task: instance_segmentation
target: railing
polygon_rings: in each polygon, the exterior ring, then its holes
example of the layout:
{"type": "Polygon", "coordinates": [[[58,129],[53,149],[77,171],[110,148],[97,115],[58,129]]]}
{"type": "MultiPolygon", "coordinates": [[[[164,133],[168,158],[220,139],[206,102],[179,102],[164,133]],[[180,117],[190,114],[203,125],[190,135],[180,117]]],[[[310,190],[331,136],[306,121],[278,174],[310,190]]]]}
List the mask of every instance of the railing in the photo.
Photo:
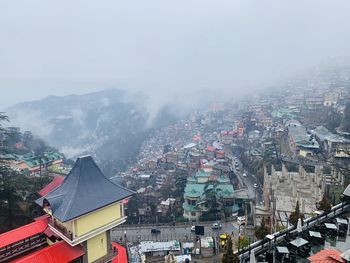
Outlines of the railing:
{"type": "Polygon", "coordinates": [[[110,252],[106,255],[101,258],[100,258],[95,261],[92,262],[94,263],[106,263],[111,262],[111,261],[117,254],[116,252],[112,250],[111,252],[110,252]]]}
{"type": "MultiPolygon", "coordinates": [[[[296,233],[296,226],[293,225],[279,232],[273,234],[271,235],[275,238],[272,240],[266,238],[262,240],[258,241],[239,251],[237,253],[241,260],[248,259],[252,250],[255,250],[255,254],[259,254],[263,251],[269,248],[271,244],[275,244],[279,242],[289,233],[296,233]]],[[[302,231],[306,230],[315,225],[322,223],[328,219],[343,213],[349,210],[350,206],[350,202],[344,202],[332,207],[331,211],[306,219],[302,227],[302,231]]]]}
{"type": "Polygon", "coordinates": [[[48,224],[53,227],[66,237],[71,240],[73,240],[73,234],[69,231],[63,226],[58,223],[50,218],[49,219],[48,224]]]}
{"type": "Polygon", "coordinates": [[[43,245],[46,244],[46,238],[44,235],[40,234],[41,235],[32,236],[23,240],[14,243],[0,249],[0,262],[6,262],[11,258],[18,255],[31,250],[35,248],[43,245]]]}

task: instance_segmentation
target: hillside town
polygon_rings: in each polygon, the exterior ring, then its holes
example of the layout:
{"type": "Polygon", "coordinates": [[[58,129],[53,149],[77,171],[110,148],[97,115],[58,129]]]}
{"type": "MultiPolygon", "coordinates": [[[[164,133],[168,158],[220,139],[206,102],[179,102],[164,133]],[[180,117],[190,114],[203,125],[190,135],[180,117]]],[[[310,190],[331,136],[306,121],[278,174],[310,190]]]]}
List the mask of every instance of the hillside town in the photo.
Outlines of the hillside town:
{"type": "MultiPolygon", "coordinates": [[[[108,179],[101,171],[91,157],[79,157],[73,167],[60,152],[50,149],[38,152],[24,150],[19,153],[5,153],[1,155],[1,161],[13,171],[24,174],[28,178],[41,178],[45,175],[50,180],[37,191],[37,203],[43,210],[33,222],[0,235],[0,262],[36,262],[33,258],[43,258],[48,254],[58,256],[59,251],[66,254],[62,262],[210,262],[218,262],[227,255],[229,246],[240,262],[251,262],[253,257],[260,262],[322,262],[318,260],[337,257],[339,262],[348,262],[350,254],[348,232],[349,193],[350,175],[350,74],[348,69],[338,69],[306,78],[294,79],[271,91],[228,103],[213,103],[205,109],[192,112],[187,118],[155,131],[143,144],[134,165],[108,179]],[[84,194],[88,191],[99,197],[100,202],[84,194]],[[102,250],[96,251],[96,243],[101,243],[102,250]],[[283,233],[282,237],[273,233],[283,233]],[[115,208],[118,214],[111,212],[115,208]]],[[[14,147],[21,148],[22,140],[11,142],[14,147]]],[[[1,200],[0,204],[5,207],[7,203],[1,200]]]]}
{"type": "MultiPolygon", "coordinates": [[[[234,248],[240,250],[237,239],[247,237],[248,244],[258,240],[256,230],[263,225],[266,229],[266,234],[280,231],[293,225],[290,218],[297,206],[305,220],[323,212],[323,201],[327,200],[331,207],[341,202],[342,193],[349,183],[348,165],[350,156],[350,142],[348,134],[341,129],[341,121],[346,111],[347,102],[349,98],[349,74],[345,72],[330,72],[321,79],[316,79],[287,83],[292,90],[286,89],[282,92],[258,96],[232,105],[214,104],[204,112],[195,112],[186,120],[162,130],[144,144],[137,163],[127,171],[115,177],[137,192],[136,197],[138,202],[130,204],[128,221],[132,224],[146,224],[154,227],[155,235],[128,228],[129,240],[134,242],[152,239],[154,242],[171,238],[187,241],[191,236],[190,231],[174,231],[173,235],[163,234],[163,225],[169,223],[190,230],[191,225],[205,225],[209,235],[214,235],[214,241],[226,243],[227,234],[232,234],[234,248]],[[221,226],[219,232],[214,232],[217,226],[221,226]]],[[[135,257],[135,262],[141,262],[142,257],[135,257]]],[[[116,235],[122,235],[122,231],[115,230],[116,235]]],[[[196,242],[191,245],[195,251],[196,242]]],[[[175,254],[181,254],[180,248],[175,254]]]]}

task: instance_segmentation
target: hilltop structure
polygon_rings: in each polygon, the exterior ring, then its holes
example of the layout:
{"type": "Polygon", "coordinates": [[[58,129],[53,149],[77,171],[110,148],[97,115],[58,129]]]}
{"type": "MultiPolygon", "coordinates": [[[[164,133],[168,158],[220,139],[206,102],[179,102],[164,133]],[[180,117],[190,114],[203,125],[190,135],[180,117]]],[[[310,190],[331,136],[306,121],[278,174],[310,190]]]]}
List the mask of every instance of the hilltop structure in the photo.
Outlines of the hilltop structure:
{"type": "Polygon", "coordinates": [[[109,262],[114,258],[117,247],[112,248],[110,234],[111,229],[125,222],[124,205],[133,192],[107,179],[90,156],[78,158],[72,170],[60,185],[40,198],[35,202],[42,207],[46,214],[30,224],[0,235],[0,262],[14,260],[13,262],[52,262],[109,262]],[[33,250],[31,253],[22,254],[33,250]],[[41,249],[33,251],[39,247],[41,249]]]}

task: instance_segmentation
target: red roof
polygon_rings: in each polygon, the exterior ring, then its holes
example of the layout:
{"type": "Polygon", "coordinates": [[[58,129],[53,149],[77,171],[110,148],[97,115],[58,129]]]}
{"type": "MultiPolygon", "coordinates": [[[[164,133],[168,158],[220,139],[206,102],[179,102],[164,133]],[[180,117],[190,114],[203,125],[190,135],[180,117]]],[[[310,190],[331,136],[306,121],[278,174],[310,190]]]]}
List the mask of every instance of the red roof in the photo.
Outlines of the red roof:
{"type": "Polygon", "coordinates": [[[24,239],[35,235],[41,233],[43,233],[46,228],[47,228],[48,222],[48,218],[42,218],[34,222],[15,229],[4,233],[0,235],[0,248],[9,245],[13,243],[24,239]]]}
{"type": "Polygon", "coordinates": [[[309,261],[313,263],[347,263],[345,262],[347,261],[340,257],[341,253],[339,250],[335,249],[324,249],[309,257],[308,258],[309,261]]]}
{"type": "Polygon", "coordinates": [[[44,215],[34,218],[34,221],[40,221],[50,217],[48,214],[44,214],[44,215]]]}
{"type": "Polygon", "coordinates": [[[40,196],[43,196],[50,192],[56,188],[61,185],[65,177],[59,175],[55,175],[53,180],[51,182],[38,192],[40,196]]]}
{"type": "Polygon", "coordinates": [[[73,247],[69,245],[69,244],[62,240],[62,241],[56,243],[52,245],[39,250],[24,256],[11,262],[14,263],[62,263],[69,262],[80,257],[85,254],[81,246],[77,245],[73,247]]]}
{"type": "Polygon", "coordinates": [[[224,155],[226,153],[222,150],[217,150],[216,153],[220,155],[224,155]]]}
{"type": "Polygon", "coordinates": [[[126,250],[126,248],[115,242],[112,242],[112,246],[116,249],[117,249],[117,254],[112,261],[112,263],[127,263],[128,261],[126,250]]]}
{"type": "Polygon", "coordinates": [[[209,151],[213,152],[217,149],[213,146],[207,146],[206,150],[209,151]]]}

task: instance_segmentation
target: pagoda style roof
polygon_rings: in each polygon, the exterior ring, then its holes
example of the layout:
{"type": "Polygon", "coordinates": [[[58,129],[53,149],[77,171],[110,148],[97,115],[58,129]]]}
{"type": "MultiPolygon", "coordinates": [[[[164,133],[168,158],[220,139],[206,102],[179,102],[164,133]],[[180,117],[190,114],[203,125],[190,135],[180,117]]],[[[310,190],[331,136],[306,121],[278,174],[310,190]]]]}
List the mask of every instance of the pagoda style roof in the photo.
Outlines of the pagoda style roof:
{"type": "Polygon", "coordinates": [[[48,202],[52,211],[53,216],[60,220],[61,222],[65,222],[106,206],[126,198],[134,194],[134,192],[121,186],[118,184],[114,183],[104,175],[94,161],[91,156],[85,156],[77,159],[75,165],[61,185],[37,200],[36,203],[43,207],[44,200],[48,202]]]}

